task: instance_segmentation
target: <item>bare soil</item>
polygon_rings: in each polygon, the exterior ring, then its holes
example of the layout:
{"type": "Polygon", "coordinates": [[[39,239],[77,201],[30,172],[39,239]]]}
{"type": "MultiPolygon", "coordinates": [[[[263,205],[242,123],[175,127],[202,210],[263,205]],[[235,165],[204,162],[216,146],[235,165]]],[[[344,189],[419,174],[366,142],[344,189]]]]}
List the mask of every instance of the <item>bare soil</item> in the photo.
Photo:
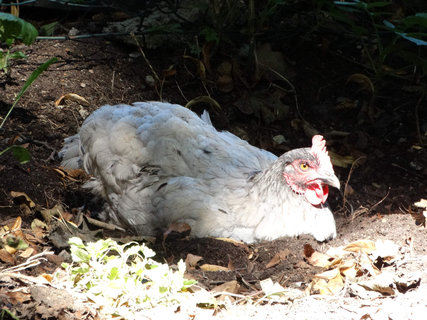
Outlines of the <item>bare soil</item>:
{"type": "MultiPolygon", "coordinates": [[[[304,245],[309,244],[316,250],[324,252],[330,247],[335,247],[363,239],[388,239],[402,246],[411,241],[413,256],[418,258],[406,265],[407,270],[419,270],[423,272],[421,285],[402,296],[366,301],[348,294],[325,299],[308,297],[285,305],[272,305],[266,312],[242,306],[244,314],[258,318],[288,317],[297,319],[316,318],[343,319],[414,319],[419,315],[416,310],[427,310],[426,270],[427,240],[425,227],[414,216],[421,211],[413,207],[413,203],[427,196],[427,153],[425,148],[413,148],[420,143],[416,136],[414,110],[418,96],[400,91],[399,83],[389,84],[374,101],[378,112],[375,122],[355,120],[365,116],[360,108],[343,111],[335,109],[337,97],[353,98],[357,93],[346,86],[346,80],[351,73],[364,71],[334,55],[321,56],[314,45],[291,52],[296,76],[292,80],[300,100],[300,110],[306,121],[322,132],[339,131],[351,132],[347,137],[331,136],[329,140],[331,150],[344,156],[362,157],[357,167],[335,168],[342,184],[353,191],[344,198],[343,193],[331,189],[330,202],[336,214],[338,237],[326,243],[318,243],[308,235],[245,246],[214,239],[167,239],[165,247],[158,240],[153,246],[158,254],[158,259],[174,263],[191,253],[203,257],[203,262],[231,268],[229,272],[207,272],[196,268],[189,273],[207,290],[230,280],[236,280],[249,291],[259,289],[259,281],[270,278],[286,287],[305,289],[319,269],[304,262],[304,245]],[[280,251],[288,248],[290,253],[285,260],[267,269],[266,264],[280,251]],[[387,307],[391,302],[403,306],[399,310],[387,307]]],[[[81,181],[74,182],[64,179],[54,170],[60,163],[57,155],[66,137],[76,133],[85,117],[102,105],[161,99],[166,101],[183,104],[195,97],[207,94],[203,83],[187,69],[193,67],[182,58],[184,52],[167,50],[147,51],[147,56],[154,69],[161,71],[174,64],[177,72],[174,76],[166,78],[161,94],[145,78],[152,73],[142,56],[129,55],[139,50],[114,39],[90,39],[85,40],[39,41],[30,46],[14,47],[28,55],[29,59],[13,62],[9,76],[0,79],[0,115],[6,114],[26,79],[37,66],[55,55],[60,59],[38,78],[17,105],[0,133],[0,150],[13,142],[26,145],[32,156],[30,163],[21,166],[10,153],[0,156],[0,225],[4,226],[11,223],[20,215],[23,220],[23,228],[29,228],[34,218],[42,218],[37,210],[26,216],[18,202],[12,198],[11,191],[24,192],[38,207],[51,208],[60,203],[71,213],[81,207],[90,205],[91,196],[81,189],[81,181]],[[69,100],[62,109],[54,105],[55,100],[67,93],[79,94],[89,102],[88,107],[69,100]]],[[[256,117],[242,114],[231,102],[238,96],[237,92],[225,94],[208,85],[211,94],[221,105],[223,111],[210,110],[216,127],[238,133],[243,131],[252,144],[266,148],[278,155],[287,149],[309,145],[309,138],[300,127],[293,126],[292,121],[297,118],[297,110],[293,106],[286,119],[266,125],[256,117]],[[288,139],[284,146],[273,143],[272,137],[281,134],[288,139]]],[[[53,271],[57,265],[49,261],[28,272],[33,275],[53,271]]],[[[51,248],[57,253],[63,250],[45,238],[38,249],[51,248]]],[[[427,124],[425,104],[420,110],[421,125],[427,124]]],[[[11,266],[1,261],[0,267],[11,266]]]]}

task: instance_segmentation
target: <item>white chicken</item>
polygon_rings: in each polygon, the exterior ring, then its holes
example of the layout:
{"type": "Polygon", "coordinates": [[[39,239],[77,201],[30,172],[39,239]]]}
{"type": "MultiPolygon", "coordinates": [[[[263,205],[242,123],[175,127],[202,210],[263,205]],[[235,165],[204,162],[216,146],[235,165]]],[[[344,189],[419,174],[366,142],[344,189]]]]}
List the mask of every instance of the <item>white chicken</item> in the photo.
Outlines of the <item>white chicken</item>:
{"type": "Polygon", "coordinates": [[[67,138],[60,154],[63,166],[67,168],[83,167],[93,178],[85,185],[105,200],[104,211],[108,219],[134,233],[141,235],[154,235],[173,223],[182,222],[191,226],[191,235],[197,237],[227,237],[250,243],[263,240],[271,240],[284,236],[296,236],[300,234],[312,234],[319,242],[336,237],[336,229],[333,215],[326,202],[328,195],[328,185],[339,188],[340,184],[335,174],[322,136],[314,136],[311,148],[294,149],[279,157],[251,145],[229,132],[219,132],[212,125],[207,111],[200,117],[193,112],[179,105],[160,102],[139,102],[129,105],[103,106],[86,119],[77,135],[67,138]]]}

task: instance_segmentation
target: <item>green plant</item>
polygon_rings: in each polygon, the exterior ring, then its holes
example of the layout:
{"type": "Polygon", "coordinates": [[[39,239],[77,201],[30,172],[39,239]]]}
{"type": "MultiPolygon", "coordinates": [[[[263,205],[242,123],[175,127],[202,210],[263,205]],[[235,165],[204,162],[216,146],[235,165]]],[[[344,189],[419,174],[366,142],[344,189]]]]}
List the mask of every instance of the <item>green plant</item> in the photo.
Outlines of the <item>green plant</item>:
{"type": "Polygon", "coordinates": [[[367,1],[353,0],[351,1],[334,1],[334,7],[328,6],[327,12],[337,21],[348,28],[348,30],[360,38],[364,48],[364,51],[370,62],[370,66],[376,75],[383,73],[387,69],[389,74],[394,73],[385,65],[392,63],[399,68],[410,67],[415,66],[422,70],[423,74],[427,74],[427,61],[423,56],[423,52],[412,45],[420,47],[427,45],[427,13],[418,13],[404,17],[396,17],[395,10],[392,5],[392,1],[367,1]],[[376,50],[369,50],[365,40],[373,37],[376,50]]]}
{"type": "MultiPolygon", "coordinates": [[[[24,44],[29,45],[34,42],[38,34],[37,31],[33,25],[13,15],[6,13],[0,12],[0,44],[3,43],[9,48],[16,40],[21,40],[24,44]]],[[[9,49],[4,51],[0,51],[0,70],[7,74],[11,59],[22,59],[27,57],[23,52],[19,51],[11,53],[9,49]]]]}
{"type": "Polygon", "coordinates": [[[22,52],[20,51],[10,53],[9,49],[5,51],[0,51],[0,70],[2,70],[6,75],[8,72],[8,68],[10,64],[10,60],[13,59],[24,59],[28,57],[22,52]]]}
{"type": "MultiPolygon", "coordinates": [[[[52,58],[47,61],[41,65],[32,73],[23,86],[15,99],[14,103],[12,105],[0,125],[0,129],[1,129],[17,103],[25,92],[26,92],[30,85],[38,78],[40,74],[44,71],[53,63],[58,60],[56,58],[52,58]]],[[[18,161],[22,164],[27,163],[30,159],[30,155],[27,149],[16,145],[12,145],[5,149],[0,152],[0,156],[8,151],[12,151],[13,154],[18,161]]]]}
{"type": "MultiPolygon", "coordinates": [[[[34,42],[38,34],[36,29],[29,23],[21,19],[10,14],[0,12],[0,42],[4,42],[8,46],[12,45],[17,40],[21,40],[24,44],[28,45],[34,42]]],[[[54,58],[51,58],[36,69],[29,77],[20,91],[5,117],[3,119],[0,125],[0,129],[1,129],[17,103],[29,87],[47,67],[58,59],[54,58]]],[[[27,163],[30,159],[30,155],[27,149],[17,145],[12,145],[1,151],[0,152],[0,156],[9,151],[11,151],[16,159],[22,164],[27,163]]],[[[0,51],[0,69],[5,73],[7,73],[10,60],[13,59],[26,58],[27,56],[20,51],[12,53],[8,50],[4,52],[0,51]]]]}
{"type": "Polygon", "coordinates": [[[189,291],[189,287],[195,284],[194,280],[184,279],[185,265],[183,261],[178,262],[177,270],[171,270],[168,265],[156,262],[152,258],[155,254],[152,250],[143,244],[132,242],[121,245],[110,239],[102,240],[85,244],[78,238],[69,239],[73,264],[63,264],[70,279],[78,290],[85,293],[90,300],[102,307],[104,313],[117,315],[128,319],[133,318],[140,311],[158,306],[175,306],[190,300],[194,300],[193,294],[189,291]]]}
{"type": "Polygon", "coordinates": [[[4,43],[9,46],[13,44],[17,40],[21,40],[24,44],[28,45],[34,42],[38,34],[36,28],[31,24],[11,14],[0,12],[0,41],[4,43]]]}

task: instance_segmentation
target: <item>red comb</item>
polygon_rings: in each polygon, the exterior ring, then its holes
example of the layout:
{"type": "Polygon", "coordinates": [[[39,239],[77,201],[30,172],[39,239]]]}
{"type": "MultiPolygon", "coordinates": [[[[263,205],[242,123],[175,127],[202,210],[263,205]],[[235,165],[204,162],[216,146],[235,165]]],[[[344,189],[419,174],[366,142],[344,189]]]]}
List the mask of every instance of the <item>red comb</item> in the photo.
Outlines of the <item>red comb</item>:
{"type": "Polygon", "coordinates": [[[315,135],[312,139],[312,145],[311,149],[314,155],[318,158],[319,162],[323,167],[328,168],[331,170],[333,170],[332,164],[326,148],[326,142],[323,137],[323,136],[319,135],[315,135]]]}

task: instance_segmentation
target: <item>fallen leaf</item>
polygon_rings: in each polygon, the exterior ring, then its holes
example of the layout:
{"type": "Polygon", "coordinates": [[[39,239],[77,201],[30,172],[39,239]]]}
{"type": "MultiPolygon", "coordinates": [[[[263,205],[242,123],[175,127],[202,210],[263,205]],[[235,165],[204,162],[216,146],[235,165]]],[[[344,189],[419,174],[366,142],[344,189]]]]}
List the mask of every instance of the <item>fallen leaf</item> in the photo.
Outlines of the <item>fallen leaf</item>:
{"type": "Polygon", "coordinates": [[[366,289],[378,292],[382,294],[387,296],[394,295],[395,293],[395,289],[393,288],[394,282],[395,273],[393,272],[382,272],[382,273],[368,280],[358,282],[358,284],[366,289]]]}
{"type": "Polygon", "coordinates": [[[22,221],[22,219],[19,215],[15,220],[12,227],[11,226],[11,231],[13,232],[17,230],[21,229],[22,221]]]}
{"type": "Polygon", "coordinates": [[[322,267],[324,268],[329,266],[334,259],[328,255],[326,254],[315,251],[315,252],[312,253],[310,257],[307,258],[307,262],[313,266],[322,267]]]}
{"type": "Polygon", "coordinates": [[[18,255],[23,258],[28,258],[33,255],[33,254],[35,251],[33,248],[29,247],[25,250],[18,255]]]}
{"type": "Polygon", "coordinates": [[[360,240],[351,243],[345,246],[344,249],[345,251],[356,252],[363,252],[369,254],[373,252],[376,249],[375,242],[370,240],[360,240]]]}
{"type": "Polygon", "coordinates": [[[355,279],[357,276],[358,272],[357,265],[354,260],[355,259],[349,259],[341,264],[339,267],[339,269],[340,273],[348,279],[355,279]]]}
{"type": "Polygon", "coordinates": [[[399,246],[392,241],[390,240],[377,240],[375,243],[376,249],[371,254],[373,258],[374,259],[378,259],[376,258],[380,257],[385,261],[389,263],[390,263],[399,257],[399,246]]]}
{"type": "Polygon", "coordinates": [[[328,151],[328,153],[331,159],[332,164],[335,166],[339,167],[346,168],[352,164],[353,164],[354,160],[355,159],[351,156],[350,155],[344,156],[338,154],[333,152],[334,151],[328,151]]]}
{"type": "Polygon", "coordinates": [[[215,272],[218,271],[224,271],[226,272],[231,271],[226,267],[216,265],[208,264],[204,264],[200,266],[200,269],[203,271],[215,272]]]}
{"type": "Polygon", "coordinates": [[[323,272],[315,275],[314,277],[317,278],[321,279],[330,280],[338,276],[339,273],[340,275],[340,272],[338,268],[334,268],[334,269],[326,271],[323,272]]]}
{"type": "Polygon", "coordinates": [[[85,170],[81,169],[66,169],[62,167],[59,167],[51,169],[61,175],[62,178],[67,179],[74,182],[83,181],[87,180],[89,177],[85,170]]]}
{"type": "Polygon", "coordinates": [[[372,96],[373,95],[375,90],[373,84],[371,80],[368,76],[359,73],[355,73],[355,74],[350,75],[347,80],[346,83],[347,84],[351,82],[355,83],[359,85],[359,90],[371,95],[372,96]]]}
{"type": "Polygon", "coordinates": [[[54,277],[50,274],[41,274],[40,277],[42,277],[48,281],[50,283],[52,282],[53,278],[54,277]]]}
{"type": "Polygon", "coordinates": [[[337,293],[343,289],[344,285],[344,281],[342,276],[338,268],[326,271],[320,274],[316,274],[311,287],[311,293],[318,293],[324,295],[332,295],[337,293]]]}
{"type": "Polygon", "coordinates": [[[240,286],[237,280],[233,280],[224,283],[213,288],[211,291],[216,292],[228,292],[237,294],[239,291],[240,286]]]}
{"type": "Polygon", "coordinates": [[[14,256],[5,249],[0,249],[0,260],[5,263],[12,264],[14,264],[15,260],[14,256]]]}
{"type": "Polygon", "coordinates": [[[280,295],[284,293],[285,292],[285,288],[278,283],[277,282],[273,282],[271,278],[267,278],[267,279],[260,281],[260,285],[262,290],[265,294],[267,296],[276,295],[280,295]]]}
{"type": "Polygon", "coordinates": [[[288,249],[283,249],[285,250],[281,250],[277,253],[275,255],[267,264],[266,267],[267,269],[273,267],[277,265],[282,261],[286,260],[287,256],[290,254],[290,250],[288,249]]]}
{"type": "Polygon", "coordinates": [[[10,303],[14,304],[14,305],[19,303],[20,304],[24,303],[30,300],[31,300],[31,294],[22,292],[23,291],[8,291],[10,292],[6,292],[7,297],[10,303]]]}
{"type": "Polygon", "coordinates": [[[48,209],[44,209],[40,210],[40,213],[45,221],[49,223],[54,217],[61,217],[68,221],[65,216],[65,213],[63,208],[61,204],[57,204],[52,208],[48,209]]]}
{"type": "Polygon", "coordinates": [[[11,191],[10,194],[13,199],[15,203],[19,204],[20,208],[24,214],[25,215],[29,215],[33,212],[32,211],[36,206],[36,205],[26,193],[20,192],[11,191]]]}
{"type": "Polygon", "coordinates": [[[83,105],[88,106],[89,104],[89,103],[86,99],[79,95],[73,93],[69,93],[64,95],[63,95],[58,99],[55,102],[55,107],[58,107],[61,103],[64,100],[68,100],[76,102],[83,105]]]}
{"type": "Polygon", "coordinates": [[[200,256],[194,255],[190,253],[188,253],[186,259],[185,258],[186,269],[187,271],[190,270],[194,269],[197,266],[198,262],[202,260],[203,258],[200,256]]]}
{"type": "Polygon", "coordinates": [[[307,258],[311,257],[311,256],[315,251],[311,245],[309,244],[305,244],[304,247],[304,256],[307,258]]]}

